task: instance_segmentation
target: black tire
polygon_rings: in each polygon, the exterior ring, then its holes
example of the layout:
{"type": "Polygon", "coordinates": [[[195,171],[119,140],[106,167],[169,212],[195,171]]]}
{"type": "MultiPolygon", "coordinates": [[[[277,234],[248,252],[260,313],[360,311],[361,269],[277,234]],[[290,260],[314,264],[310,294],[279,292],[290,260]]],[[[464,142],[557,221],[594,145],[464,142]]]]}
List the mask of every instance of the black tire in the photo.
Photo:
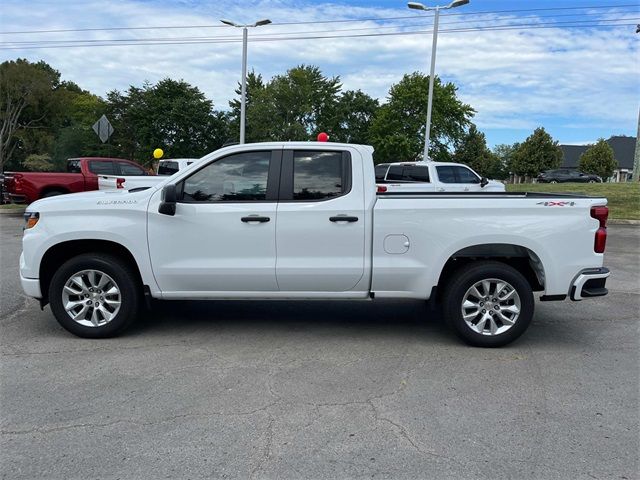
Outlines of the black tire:
{"type": "Polygon", "coordinates": [[[67,261],[57,270],[52,279],[49,288],[49,300],[51,309],[59,324],[68,331],[80,337],[87,338],[106,338],[116,336],[127,328],[137,316],[140,303],[141,289],[137,281],[138,275],[127,263],[114,256],[95,253],[97,254],[82,254],[67,261]],[[71,318],[65,309],[62,296],[65,284],[73,275],[84,270],[97,270],[106,274],[116,283],[120,293],[120,307],[114,318],[104,325],[94,326],[88,326],[82,325],[71,318]]]}
{"type": "Polygon", "coordinates": [[[534,311],[534,298],[531,286],[524,276],[510,266],[496,261],[481,261],[461,268],[453,274],[445,289],[443,297],[443,312],[446,320],[460,338],[470,345],[481,347],[501,347],[513,341],[525,332],[531,322],[534,311]],[[477,283],[486,279],[496,279],[507,282],[515,289],[520,301],[520,312],[514,323],[506,331],[492,335],[479,333],[471,328],[464,319],[462,306],[464,297],[468,290],[477,283]]]}
{"type": "Polygon", "coordinates": [[[42,195],[41,198],[46,198],[61,195],[62,195],[68,192],[66,192],[58,190],[51,190],[53,191],[49,191],[42,195]]]}

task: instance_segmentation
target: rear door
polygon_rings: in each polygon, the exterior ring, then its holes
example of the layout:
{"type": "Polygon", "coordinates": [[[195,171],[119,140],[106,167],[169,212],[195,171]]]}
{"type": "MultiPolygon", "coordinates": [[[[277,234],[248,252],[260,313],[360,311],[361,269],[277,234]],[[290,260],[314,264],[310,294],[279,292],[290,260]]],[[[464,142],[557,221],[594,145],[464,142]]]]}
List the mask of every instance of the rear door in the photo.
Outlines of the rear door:
{"type": "MultiPolygon", "coordinates": [[[[276,274],[280,291],[338,292],[367,290],[357,286],[364,275],[365,223],[364,192],[362,167],[359,158],[352,162],[351,151],[320,151],[311,149],[285,150],[283,157],[280,197],[277,214],[276,240],[277,248],[276,274]],[[360,168],[352,171],[352,163],[360,168]]],[[[353,155],[360,155],[354,150],[353,155]]]]}

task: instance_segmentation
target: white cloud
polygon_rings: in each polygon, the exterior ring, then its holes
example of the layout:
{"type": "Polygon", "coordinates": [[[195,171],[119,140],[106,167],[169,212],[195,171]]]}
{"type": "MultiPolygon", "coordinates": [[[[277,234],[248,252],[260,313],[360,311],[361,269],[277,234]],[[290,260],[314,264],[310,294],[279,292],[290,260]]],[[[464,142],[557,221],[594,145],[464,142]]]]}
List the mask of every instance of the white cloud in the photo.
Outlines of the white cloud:
{"type": "MultiPolygon", "coordinates": [[[[437,69],[438,75],[459,85],[459,94],[478,111],[476,121],[481,128],[530,129],[550,118],[565,118],[566,128],[579,125],[633,132],[638,110],[640,67],[637,43],[632,27],[602,30],[589,28],[520,30],[446,33],[446,29],[496,24],[496,16],[485,15],[469,17],[443,17],[439,39],[437,69]]],[[[126,0],[115,2],[69,0],[55,4],[41,0],[29,3],[13,1],[3,3],[2,31],[114,26],[215,25],[223,17],[245,22],[267,17],[277,22],[400,16],[411,15],[409,10],[354,7],[328,3],[301,4],[289,0],[255,2],[248,5],[225,0],[210,2],[187,1],[163,4],[126,0]]],[[[203,90],[219,108],[227,108],[239,78],[241,46],[238,42],[219,44],[160,45],[26,50],[0,50],[0,60],[23,57],[33,60],[43,59],[62,72],[63,77],[101,95],[115,88],[120,90],[146,81],[155,82],[165,77],[181,78],[203,90]]],[[[430,49],[430,34],[419,35],[262,42],[251,42],[249,49],[249,66],[268,78],[300,63],[319,65],[326,75],[340,75],[345,88],[362,90],[383,100],[391,84],[398,81],[404,73],[427,69],[430,49]]],[[[240,30],[230,28],[202,28],[17,35],[3,35],[4,42],[58,39],[92,39],[226,36],[240,38],[240,30]]],[[[268,26],[250,31],[250,36],[266,38],[273,34],[300,32],[372,28],[385,33],[394,31],[393,23],[363,22],[268,26]]],[[[542,22],[546,19],[510,17],[499,21],[503,25],[542,22]]],[[[397,31],[403,31],[402,24],[425,24],[419,29],[430,30],[429,18],[418,18],[397,23],[397,31]]],[[[620,12],[610,11],[611,18],[620,17],[620,12]]],[[[371,33],[377,30],[359,30],[353,33],[371,33]]]]}

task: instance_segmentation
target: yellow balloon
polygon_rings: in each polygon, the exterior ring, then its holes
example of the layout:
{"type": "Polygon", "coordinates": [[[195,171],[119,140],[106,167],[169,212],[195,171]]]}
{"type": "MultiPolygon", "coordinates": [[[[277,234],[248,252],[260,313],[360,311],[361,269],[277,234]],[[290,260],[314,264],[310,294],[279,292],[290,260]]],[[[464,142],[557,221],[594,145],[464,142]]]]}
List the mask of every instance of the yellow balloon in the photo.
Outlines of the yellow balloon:
{"type": "Polygon", "coordinates": [[[156,148],[153,152],[153,157],[156,159],[160,159],[163,155],[164,153],[162,149],[158,148],[156,148]]]}

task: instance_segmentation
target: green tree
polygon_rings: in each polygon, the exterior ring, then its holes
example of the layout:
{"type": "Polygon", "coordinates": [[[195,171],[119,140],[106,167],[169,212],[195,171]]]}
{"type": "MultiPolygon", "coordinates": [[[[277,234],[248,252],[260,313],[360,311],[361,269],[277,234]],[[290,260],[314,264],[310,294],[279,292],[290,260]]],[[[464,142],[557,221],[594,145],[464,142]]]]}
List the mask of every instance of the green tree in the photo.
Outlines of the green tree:
{"type": "Polygon", "coordinates": [[[485,134],[480,132],[474,124],[471,124],[468,131],[459,142],[453,158],[453,162],[463,163],[468,165],[481,175],[487,177],[495,178],[495,173],[500,171],[500,159],[492,152],[487,148],[485,134]]]}
{"type": "MultiPolygon", "coordinates": [[[[405,75],[401,81],[390,88],[388,102],[379,108],[371,125],[370,138],[375,148],[375,158],[377,163],[385,161],[405,161],[421,159],[424,147],[429,77],[417,72],[409,75],[405,75]]],[[[464,103],[457,98],[457,87],[451,83],[443,83],[436,77],[434,84],[434,95],[430,141],[430,156],[436,160],[446,161],[451,159],[449,147],[457,144],[463,137],[472,117],[475,112],[471,106],[464,103]]]]}
{"type": "Polygon", "coordinates": [[[106,112],[107,105],[103,99],[84,90],[72,82],[62,82],[57,92],[59,106],[54,133],[55,137],[51,151],[52,159],[58,168],[63,168],[67,158],[81,156],[110,156],[112,146],[103,144],[92,129],[93,124],[106,112]]]}
{"type": "MultiPolygon", "coordinates": [[[[247,142],[253,142],[273,140],[279,139],[271,137],[271,128],[269,117],[274,113],[265,84],[261,75],[252,70],[247,76],[246,87],[246,110],[247,116],[245,128],[245,136],[247,142]]],[[[231,113],[228,118],[230,123],[229,140],[238,141],[240,120],[241,104],[240,98],[230,100],[231,113]]],[[[241,88],[239,83],[236,91],[236,95],[241,96],[241,88]]]]}
{"type": "Polygon", "coordinates": [[[498,158],[498,163],[496,166],[497,169],[491,173],[491,178],[503,180],[508,178],[509,174],[512,170],[512,165],[515,151],[518,149],[519,145],[517,142],[511,145],[505,144],[496,145],[493,150],[493,154],[498,158]]]}
{"type": "Polygon", "coordinates": [[[545,170],[558,168],[561,164],[563,156],[562,151],[559,146],[558,142],[553,140],[543,127],[539,127],[534,130],[533,134],[520,144],[514,153],[511,165],[512,172],[518,175],[534,176],[545,170]]]}
{"type": "MultiPolygon", "coordinates": [[[[275,76],[268,83],[263,82],[262,77],[252,72],[247,76],[247,106],[246,141],[291,140],[311,140],[321,131],[330,131],[336,124],[336,112],[341,85],[338,77],[325,77],[317,66],[301,65],[288,70],[285,74],[275,76]]],[[[229,103],[232,108],[234,125],[239,125],[240,101],[235,100],[229,103]]]]}
{"type": "Polygon", "coordinates": [[[19,59],[14,61],[6,61],[0,64],[0,171],[4,170],[5,165],[10,168],[18,167],[23,159],[30,153],[48,151],[53,137],[48,129],[52,116],[52,111],[56,105],[56,98],[53,94],[59,85],[60,74],[43,61],[32,63],[24,59],[19,59]]]}
{"type": "Polygon", "coordinates": [[[167,78],[154,85],[146,84],[141,88],[131,86],[125,94],[114,90],[107,95],[108,115],[114,126],[113,142],[116,150],[122,156],[135,159],[143,164],[151,163],[152,150],[159,147],[163,149],[167,157],[198,157],[220,147],[224,141],[218,137],[216,130],[224,117],[214,112],[213,105],[198,88],[194,87],[183,81],[177,81],[167,78]]]}
{"type": "Polygon", "coordinates": [[[379,102],[360,90],[355,91],[349,90],[342,93],[338,99],[335,109],[335,121],[328,127],[327,131],[332,141],[336,141],[349,143],[366,144],[370,143],[370,130],[373,119],[379,107],[379,102]]]}
{"type": "Polygon", "coordinates": [[[55,168],[50,156],[47,154],[30,154],[22,163],[24,168],[29,171],[40,172],[46,172],[53,171],[55,168]]]}
{"type": "Polygon", "coordinates": [[[603,179],[613,176],[613,171],[618,167],[618,163],[615,157],[614,152],[610,145],[601,137],[596,143],[591,145],[580,157],[578,166],[580,171],[587,173],[598,175],[603,179]]]}

